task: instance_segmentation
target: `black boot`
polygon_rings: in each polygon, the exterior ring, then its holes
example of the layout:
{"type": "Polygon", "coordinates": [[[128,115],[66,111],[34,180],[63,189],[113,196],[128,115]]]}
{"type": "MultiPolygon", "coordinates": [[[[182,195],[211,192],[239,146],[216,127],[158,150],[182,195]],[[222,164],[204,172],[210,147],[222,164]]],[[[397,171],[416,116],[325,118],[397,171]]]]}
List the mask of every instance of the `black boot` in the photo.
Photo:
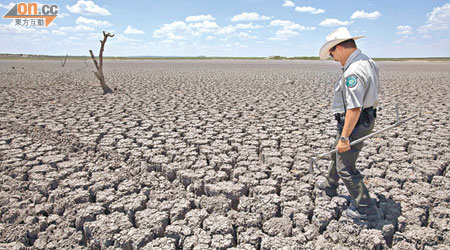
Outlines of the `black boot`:
{"type": "Polygon", "coordinates": [[[367,221],[373,222],[377,221],[381,219],[381,217],[377,208],[375,205],[364,207],[356,208],[352,203],[343,213],[343,215],[349,218],[354,220],[367,221]]]}
{"type": "Polygon", "coordinates": [[[324,192],[330,197],[334,197],[338,195],[336,187],[331,187],[329,186],[327,181],[325,180],[323,181],[319,181],[316,183],[316,187],[320,190],[326,191],[324,192]]]}

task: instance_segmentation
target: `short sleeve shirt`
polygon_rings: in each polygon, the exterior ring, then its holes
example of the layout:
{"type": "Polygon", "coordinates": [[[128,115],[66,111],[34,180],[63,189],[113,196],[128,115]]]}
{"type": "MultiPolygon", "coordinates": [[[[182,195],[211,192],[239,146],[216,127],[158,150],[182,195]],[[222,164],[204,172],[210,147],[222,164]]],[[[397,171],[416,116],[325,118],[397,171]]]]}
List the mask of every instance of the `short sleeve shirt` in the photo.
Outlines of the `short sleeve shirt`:
{"type": "Polygon", "coordinates": [[[378,104],[378,95],[380,87],[379,80],[379,68],[372,59],[361,53],[362,52],[358,49],[349,56],[343,70],[343,75],[336,83],[334,87],[334,94],[332,108],[334,113],[344,113],[346,110],[356,108],[365,108],[372,107],[376,108],[378,104]]]}

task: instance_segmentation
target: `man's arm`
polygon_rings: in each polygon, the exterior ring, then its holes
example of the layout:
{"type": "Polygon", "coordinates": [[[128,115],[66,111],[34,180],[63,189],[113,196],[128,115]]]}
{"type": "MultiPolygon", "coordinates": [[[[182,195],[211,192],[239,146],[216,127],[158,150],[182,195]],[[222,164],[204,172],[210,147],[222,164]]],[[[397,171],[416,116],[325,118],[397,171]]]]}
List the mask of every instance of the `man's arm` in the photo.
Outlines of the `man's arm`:
{"type": "MultiPolygon", "coordinates": [[[[357,123],[360,115],[361,109],[359,108],[355,108],[351,109],[348,109],[346,113],[344,126],[342,131],[341,136],[348,137],[349,137],[357,123]]],[[[345,141],[339,140],[339,141],[336,148],[338,149],[339,153],[342,153],[347,151],[350,150],[350,142],[349,140],[345,141]]]]}

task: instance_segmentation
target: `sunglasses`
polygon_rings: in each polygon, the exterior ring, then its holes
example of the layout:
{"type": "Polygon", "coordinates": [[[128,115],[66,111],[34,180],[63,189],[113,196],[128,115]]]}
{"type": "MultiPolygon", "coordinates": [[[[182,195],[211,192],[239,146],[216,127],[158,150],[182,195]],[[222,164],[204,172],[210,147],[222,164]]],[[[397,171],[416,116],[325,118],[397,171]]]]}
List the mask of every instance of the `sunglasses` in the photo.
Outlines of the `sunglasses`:
{"type": "Polygon", "coordinates": [[[329,50],[329,56],[332,58],[334,58],[332,54],[333,51],[335,51],[337,45],[333,47],[329,50]]]}

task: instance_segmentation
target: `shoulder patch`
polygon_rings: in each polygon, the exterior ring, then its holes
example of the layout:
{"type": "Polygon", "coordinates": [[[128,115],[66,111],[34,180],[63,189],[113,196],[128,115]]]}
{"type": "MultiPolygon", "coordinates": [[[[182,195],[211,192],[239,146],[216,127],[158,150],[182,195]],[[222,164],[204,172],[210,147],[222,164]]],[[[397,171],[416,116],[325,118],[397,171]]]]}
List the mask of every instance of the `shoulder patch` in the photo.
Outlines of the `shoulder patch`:
{"type": "Polygon", "coordinates": [[[346,79],[346,86],[351,88],[355,86],[356,86],[357,82],[357,76],[355,75],[349,75],[346,79]]]}

